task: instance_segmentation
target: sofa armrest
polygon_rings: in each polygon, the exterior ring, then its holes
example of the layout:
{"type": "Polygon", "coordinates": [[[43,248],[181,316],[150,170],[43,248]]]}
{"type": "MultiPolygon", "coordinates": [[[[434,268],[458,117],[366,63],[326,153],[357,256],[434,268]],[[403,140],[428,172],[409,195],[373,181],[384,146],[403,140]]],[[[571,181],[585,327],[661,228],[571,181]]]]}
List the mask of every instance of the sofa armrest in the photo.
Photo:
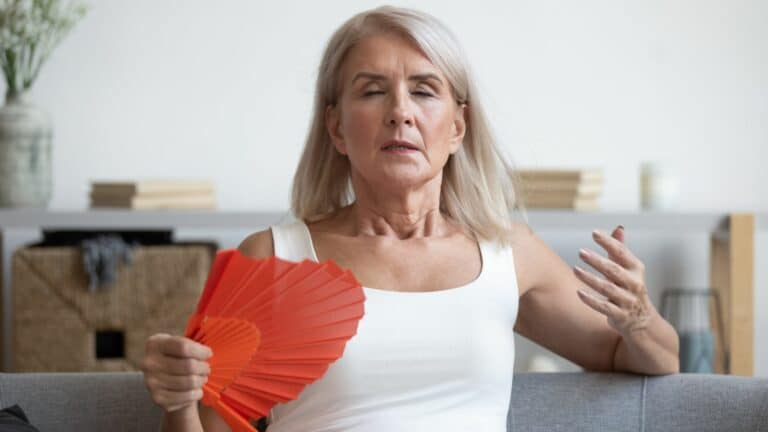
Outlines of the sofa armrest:
{"type": "Polygon", "coordinates": [[[584,431],[599,430],[622,431],[684,431],[699,432],[768,430],[768,378],[758,378],[729,375],[683,373],[663,376],[651,376],[623,373],[570,372],[566,373],[515,373],[508,419],[508,431],[544,430],[549,431],[584,431]]]}
{"type": "Polygon", "coordinates": [[[154,404],[144,385],[141,372],[118,372],[116,373],[0,373],[0,406],[5,407],[18,403],[27,415],[31,423],[42,431],[106,431],[113,432],[146,431],[150,432],[158,430],[162,417],[162,409],[154,404]]]}

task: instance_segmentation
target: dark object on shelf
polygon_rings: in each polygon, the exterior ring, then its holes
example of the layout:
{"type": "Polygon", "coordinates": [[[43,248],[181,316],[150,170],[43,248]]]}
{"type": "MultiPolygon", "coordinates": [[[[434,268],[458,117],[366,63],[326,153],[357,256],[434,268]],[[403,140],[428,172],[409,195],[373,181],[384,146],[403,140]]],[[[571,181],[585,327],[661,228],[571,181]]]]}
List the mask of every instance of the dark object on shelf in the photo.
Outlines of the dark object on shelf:
{"type": "Polygon", "coordinates": [[[89,277],[89,290],[93,292],[100,288],[112,283],[117,279],[118,264],[130,265],[133,260],[133,249],[139,245],[138,241],[128,245],[119,235],[100,235],[94,238],[82,240],[80,244],[83,264],[85,270],[89,277]]]}
{"type": "Polygon", "coordinates": [[[43,231],[43,241],[30,245],[31,247],[57,246],[79,246],[83,240],[91,239],[105,235],[113,235],[118,236],[126,242],[131,244],[136,243],[143,245],[167,245],[173,243],[173,230],[53,230],[47,229],[43,231]]]}
{"type": "Polygon", "coordinates": [[[173,243],[172,230],[105,230],[43,230],[43,240],[30,247],[79,246],[81,250],[84,270],[89,275],[89,289],[92,293],[113,283],[117,277],[119,264],[130,265],[133,260],[133,250],[140,245],[169,245],[173,243]]]}

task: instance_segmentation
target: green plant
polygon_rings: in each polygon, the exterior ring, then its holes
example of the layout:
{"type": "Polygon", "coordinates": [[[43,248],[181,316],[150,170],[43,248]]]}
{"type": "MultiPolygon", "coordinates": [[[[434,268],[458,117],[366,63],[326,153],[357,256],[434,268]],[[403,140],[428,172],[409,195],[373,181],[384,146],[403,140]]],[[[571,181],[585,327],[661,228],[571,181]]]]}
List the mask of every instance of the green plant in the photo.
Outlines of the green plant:
{"type": "Polygon", "coordinates": [[[30,88],[37,77],[41,68],[53,50],[72,28],[85,14],[87,10],[85,5],[75,0],[66,2],[58,0],[0,0],[0,62],[9,93],[16,93],[30,88]]]}

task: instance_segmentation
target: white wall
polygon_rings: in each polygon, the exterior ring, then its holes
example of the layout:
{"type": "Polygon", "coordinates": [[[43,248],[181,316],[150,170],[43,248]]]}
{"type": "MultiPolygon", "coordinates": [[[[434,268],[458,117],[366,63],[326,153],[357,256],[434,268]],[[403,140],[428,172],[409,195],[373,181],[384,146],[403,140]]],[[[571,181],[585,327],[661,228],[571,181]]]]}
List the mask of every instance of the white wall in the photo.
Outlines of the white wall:
{"type": "MultiPolygon", "coordinates": [[[[682,181],[681,210],[768,211],[768,194],[759,192],[768,182],[768,35],[768,2],[758,0],[502,1],[447,2],[432,1],[392,3],[420,8],[444,20],[456,32],[466,48],[501,144],[518,165],[603,166],[607,180],[602,206],[610,211],[638,209],[638,167],[641,160],[659,159],[676,165],[682,181]]],[[[96,178],[209,177],[217,183],[221,209],[286,210],[290,183],[308,125],[316,67],[326,40],[337,26],[354,13],[379,4],[371,1],[302,2],[123,0],[91,0],[91,12],[54,53],[32,91],[33,99],[52,114],[55,124],[53,209],[78,209],[86,207],[89,181],[96,178]]],[[[757,358],[767,365],[765,273],[757,274],[757,358]]],[[[761,245],[756,268],[765,267],[766,247],[761,245]]],[[[757,374],[768,376],[768,366],[757,365],[757,374]]]]}
{"type": "MultiPolygon", "coordinates": [[[[638,163],[644,159],[661,159],[677,165],[683,181],[680,207],[689,210],[768,210],[768,194],[757,194],[758,186],[768,183],[766,129],[768,102],[768,1],[662,0],[606,1],[473,1],[471,10],[462,2],[432,1],[394,3],[418,7],[441,18],[456,32],[466,48],[503,146],[519,165],[598,165],[604,167],[607,181],[602,207],[609,209],[633,209],[638,207],[638,163]]],[[[290,182],[307,128],[315,72],[324,43],[335,28],[354,13],[379,4],[371,1],[308,2],[101,0],[92,2],[92,11],[53,55],[33,89],[34,100],[51,112],[55,121],[55,187],[52,208],[84,208],[89,179],[106,177],[177,176],[208,176],[218,183],[221,207],[228,209],[286,209],[290,182]]]]}

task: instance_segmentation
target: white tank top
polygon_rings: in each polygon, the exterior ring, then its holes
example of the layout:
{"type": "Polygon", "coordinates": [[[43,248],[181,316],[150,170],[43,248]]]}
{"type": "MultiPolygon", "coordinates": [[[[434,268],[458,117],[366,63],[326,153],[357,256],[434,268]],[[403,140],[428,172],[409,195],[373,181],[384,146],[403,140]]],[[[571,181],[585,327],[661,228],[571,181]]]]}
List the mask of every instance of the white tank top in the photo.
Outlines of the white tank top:
{"type": "MultiPolygon", "coordinates": [[[[342,357],[333,363],[319,380],[306,387],[295,400],[275,405],[270,412],[268,432],[411,432],[419,431],[464,432],[470,431],[505,432],[513,377],[514,351],[513,329],[518,311],[518,289],[511,248],[498,248],[496,243],[480,241],[482,267],[477,279],[465,285],[440,291],[416,292],[399,292],[364,287],[365,311],[356,335],[347,343],[342,357]]],[[[276,257],[296,261],[307,259],[318,261],[308,227],[302,220],[271,227],[276,257]]]]}

